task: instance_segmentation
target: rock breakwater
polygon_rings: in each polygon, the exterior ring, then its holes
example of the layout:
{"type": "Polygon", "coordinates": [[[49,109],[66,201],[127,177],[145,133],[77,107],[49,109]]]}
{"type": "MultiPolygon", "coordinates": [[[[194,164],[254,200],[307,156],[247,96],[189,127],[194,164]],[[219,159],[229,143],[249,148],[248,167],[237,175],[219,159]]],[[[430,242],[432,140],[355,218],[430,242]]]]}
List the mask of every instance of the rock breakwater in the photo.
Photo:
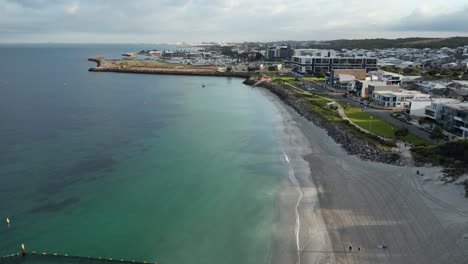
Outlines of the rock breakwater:
{"type": "MultiPolygon", "coordinates": [[[[362,159],[372,161],[395,165],[403,166],[404,162],[399,154],[393,151],[384,150],[378,146],[360,138],[355,137],[354,135],[337,124],[324,119],[317,113],[310,109],[306,101],[296,96],[294,92],[287,89],[283,88],[281,84],[277,84],[269,82],[263,82],[257,86],[259,86],[267,89],[279,97],[284,102],[296,110],[300,114],[316,125],[326,130],[328,135],[334,139],[338,143],[351,155],[355,155],[362,159]]],[[[243,84],[252,85],[256,81],[252,79],[248,79],[243,84]]]]}

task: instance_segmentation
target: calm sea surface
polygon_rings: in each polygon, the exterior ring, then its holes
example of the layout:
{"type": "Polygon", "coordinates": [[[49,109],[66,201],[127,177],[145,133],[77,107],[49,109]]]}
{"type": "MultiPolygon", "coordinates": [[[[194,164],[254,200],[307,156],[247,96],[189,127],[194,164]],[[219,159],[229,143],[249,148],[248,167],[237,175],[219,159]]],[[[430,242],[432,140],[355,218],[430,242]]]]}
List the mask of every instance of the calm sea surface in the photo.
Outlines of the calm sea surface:
{"type": "Polygon", "coordinates": [[[257,90],[242,84],[242,79],[230,78],[141,75],[87,72],[93,64],[87,61],[88,56],[99,55],[117,58],[121,54],[155,46],[91,45],[2,45],[0,52],[0,256],[18,251],[22,242],[28,250],[64,253],[77,255],[156,261],[163,263],[266,263],[269,255],[274,207],[274,193],[285,170],[280,159],[281,153],[275,128],[279,121],[275,107],[257,90]],[[7,229],[5,217],[11,218],[12,225],[7,229]]]}

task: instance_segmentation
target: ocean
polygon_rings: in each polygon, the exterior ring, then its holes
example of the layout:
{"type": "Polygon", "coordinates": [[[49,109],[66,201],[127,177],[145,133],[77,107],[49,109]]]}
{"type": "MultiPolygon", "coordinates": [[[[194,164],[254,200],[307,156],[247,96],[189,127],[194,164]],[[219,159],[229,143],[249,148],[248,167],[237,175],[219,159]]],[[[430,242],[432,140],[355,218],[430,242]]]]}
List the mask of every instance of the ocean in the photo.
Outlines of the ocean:
{"type": "Polygon", "coordinates": [[[0,221],[0,256],[19,251],[22,243],[31,251],[121,259],[131,259],[162,263],[267,263],[270,255],[276,192],[280,182],[287,174],[276,128],[281,120],[273,103],[257,89],[242,84],[242,79],[235,78],[147,75],[87,72],[88,68],[95,65],[86,59],[96,55],[117,58],[123,53],[158,47],[139,45],[73,45],[43,44],[39,45],[0,45],[0,221]],[[9,227],[4,222],[7,217],[12,221],[9,227]]]}

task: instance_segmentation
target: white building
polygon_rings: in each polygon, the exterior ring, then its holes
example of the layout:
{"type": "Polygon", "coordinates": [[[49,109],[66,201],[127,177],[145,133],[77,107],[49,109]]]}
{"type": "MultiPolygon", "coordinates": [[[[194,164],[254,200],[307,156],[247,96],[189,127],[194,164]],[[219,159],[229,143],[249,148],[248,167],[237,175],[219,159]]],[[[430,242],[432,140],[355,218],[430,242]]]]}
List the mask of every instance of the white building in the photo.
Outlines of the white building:
{"type": "Polygon", "coordinates": [[[416,98],[429,98],[431,95],[421,93],[417,91],[413,91],[401,90],[400,92],[384,91],[374,91],[371,98],[375,105],[385,107],[399,108],[403,108],[406,100],[416,98]]]}
{"type": "Polygon", "coordinates": [[[369,85],[382,86],[386,86],[386,82],[381,82],[374,80],[356,80],[355,82],[354,89],[356,93],[356,95],[362,98],[367,98],[369,94],[369,85]]]}
{"type": "Polygon", "coordinates": [[[461,101],[460,100],[448,98],[414,98],[412,99],[406,99],[404,107],[405,107],[404,114],[412,116],[425,117],[426,113],[425,111],[426,107],[431,106],[431,104],[445,104],[458,103],[461,101]]]}
{"type": "Polygon", "coordinates": [[[334,87],[336,88],[343,89],[346,89],[351,86],[352,82],[353,84],[356,78],[354,77],[356,76],[344,74],[340,74],[336,76],[335,77],[334,87]]]}
{"type": "Polygon", "coordinates": [[[306,56],[292,56],[292,63],[293,71],[303,74],[310,73],[317,73],[322,71],[329,72],[335,69],[366,69],[366,71],[372,71],[377,69],[377,58],[359,57],[328,57],[306,56]]]}
{"type": "Polygon", "coordinates": [[[335,50],[321,49],[294,49],[294,56],[305,56],[324,57],[334,57],[336,56],[336,52],[335,50]]]}
{"type": "Polygon", "coordinates": [[[385,82],[389,85],[401,85],[402,79],[403,79],[403,75],[402,75],[395,73],[383,71],[374,71],[369,73],[370,76],[375,76],[380,81],[385,82]]]}

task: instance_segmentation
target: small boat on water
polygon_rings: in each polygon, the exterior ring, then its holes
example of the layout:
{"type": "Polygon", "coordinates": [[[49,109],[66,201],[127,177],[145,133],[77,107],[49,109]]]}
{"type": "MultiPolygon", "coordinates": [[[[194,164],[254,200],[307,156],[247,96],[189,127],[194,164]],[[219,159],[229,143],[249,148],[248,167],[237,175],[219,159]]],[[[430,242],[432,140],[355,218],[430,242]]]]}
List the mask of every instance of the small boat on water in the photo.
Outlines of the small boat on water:
{"type": "Polygon", "coordinates": [[[205,84],[202,84],[202,88],[205,88],[205,84]]]}

